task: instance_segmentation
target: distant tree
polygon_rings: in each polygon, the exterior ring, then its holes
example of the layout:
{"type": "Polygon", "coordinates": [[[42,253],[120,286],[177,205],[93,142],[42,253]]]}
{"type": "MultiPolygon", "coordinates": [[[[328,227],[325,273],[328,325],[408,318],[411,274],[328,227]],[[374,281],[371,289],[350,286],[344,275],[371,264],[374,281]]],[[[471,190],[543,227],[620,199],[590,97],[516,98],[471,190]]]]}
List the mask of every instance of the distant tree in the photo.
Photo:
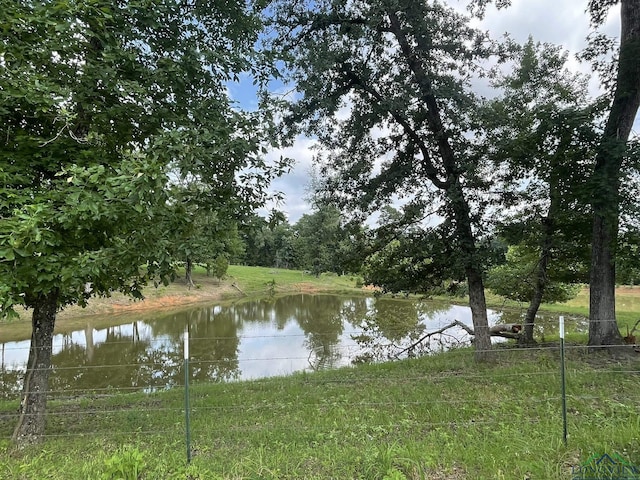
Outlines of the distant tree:
{"type": "Polygon", "coordinates": [[[293,228],[287,221],[271,222],[257,215],[251,215],[239,228],[239,233],[243,246],[244,253],[240,256],[240,261],[247,265],[283,268],[296,268],[300,266],[295,245],[293,228]]]}
{"type": "Polygon", "coordinates": [[[287,218],[285,213],[276,209],[272,209],[269,214],[267,222],[270,229],[272,230],[278,226],[287,223],[287,218]]]}
{"type": "Polygon", "coordinates": [[[253,212],[240,222],[238,228],[239,236],[243,246],[243,251],[238,260],[244,264],[254,266],[265,266],[264,259],[265,246],[267,242],[265,238],[265,234],[268,230],[268,225],[266,220],[253,212]]]}
{"type": "Polygon", "coordinates": [[[510,244],[517,246],[507,265],[495,269],[490,276],[491,288],[510,298],[518,298],[521,302],[524,291],[529,293],[529,304],[524,321],[524,341],[532,344],[535,318],[543,298],[551,299],[548,287],[557,290],[558,281],[577,283],[585,279],[575,275],[577,265],[584,265],[585,246],[588,242],[588,223],[591,212],[587,193],[590,174],[599,137],[598,120],[602,112],[602,103],[592,102],[587,95],[587,79],[567,70],[567,54],[555,46],[536,44],[531,39],[518,50],[513,70],[494,79],[495,84],[503,90],[502,94],[488,103],[483,119],[485,125],[495,125],[487,134],[491,147],[489,158],[494,166],[494,189],[503,206],[498,208],[502,234],[510,244]],[[575,267],[572,278],[562,278],[563,267],[555,264],[565,262],[575,267]],[[514,292],[505,291],[509,286],[508,278],[515,280],[514,276],[520,279],[511,283],[514,292]],[[538,256],[534,263],[530,258],[536,252],[538,256]],[[506,275],[504,280],[498,279],[498,275],[506,275]]]}
{"type": "Polygon", "coordinates": [[[345,268],[344,260],[349,257],[349,240],[348,233],[343,224],[341,212],[334,206],[327,204],[317,204],[313,212],[309,214],[304,214],[293,227],[295,239],[294,244],[299,257],[300,266],[316,275],[326,272],[343,273],[345,268]]]}
{"type": "Polygon", "coordinates": [[[227,272],[229,265],[229,260],[223,255],[218,255],[214,260],[207,263],[207,274],[211,275],[215,278],[220,279],[224,278],[227,272]]]}
{"type": "Polygon", "coordinates": [[[540,255],[539,250],[532,250],[525,245],[510,246],[507,256],[507,263],[495,267],[489,271],[486,286],[495,293],[519,302],[530,302],[534,295],[542,295],[541,302],[552,303],[565,302],[575,297],[579,290],[579,285],[559,282],[546,279],[544,289],[541,294],[537,283],[538,279],[536,273],[539,267],[540,255]]]}
{"type": "Polygon", "coordinates": [[[206,183],[191,181],[170,187],[171,204],[174,214],[183,220],[181,227],[170,232],[173,238],[171,253],[175,260],[179,262],[184,262],[185,268],[185,280],[189,287],[193,287],[192,273],[194,265],[199,264],[205,265],[209,274],[216,259],[221,256],[228,258],[241,254],[242,247],[238,234],[235,217],[239,214],[234,210],[235,203],[222,204],[220,200],[211,194],[215,191],[206,183]]]}

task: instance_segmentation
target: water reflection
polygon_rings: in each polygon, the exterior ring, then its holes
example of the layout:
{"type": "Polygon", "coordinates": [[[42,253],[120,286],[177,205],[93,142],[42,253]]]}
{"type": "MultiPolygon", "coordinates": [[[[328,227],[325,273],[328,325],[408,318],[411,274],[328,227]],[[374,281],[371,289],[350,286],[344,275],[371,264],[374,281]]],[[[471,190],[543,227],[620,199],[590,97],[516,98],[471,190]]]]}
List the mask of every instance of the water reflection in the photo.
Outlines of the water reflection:
{"type": "MultiPolygon", "coordinates": [[[[382,359],[414,342],[427,332],[440,328],[455,319],[471,325],[469,308],[441,303],[393,299],[300,294],[280,298],[238,302],[232,305],[200,307],[143,320],[136,316],[115,320],[118,324],[103,328],[94,328],[95,324],[104,324],[105,320],[92,319],[80,330],[55,335],[52,362],[54,367],[50,383],[53,395],[69,395],[108,392],[119,390],[152,390],[170,388],[183,382],[183,341],[185,325],[190,329],[190,377],[196,382],[215,382],[257,378],[291,373],[295,371],[333,368],[364,359],[382,359]]],[[[1,343],[0,397],[15,397],[19,390],[28,355],[29,340],[1,343]]],[[[437,337],[407,353],[413,355],[450,347],[455,344],[470,341],[462,328],[437,337]]],[[[490,323],[509,323],[518,319],[490,310],[490,323]]]]}
{"type": "MultiPolygon", "coordinates": [[[[349,298],[327,295],[296,295],[281,298],[241,302],[227,306],[200,307],[148,320],[124,319],[121,324],[95,330],[90,319],[84,329],[55,335],[50,384],[52,395],[71,395],[90,392],[98,393],[119,390],[153,390],[170,388],[183,382],[183,345],[185,324],[190,328],[190,378],[195,382],[217,382],[279,375],[305,369],[331,368],[349,364],[355,344],[350,337],[357,312],[366,310],[367,298],[349,298]]],[[[17,395],[28,356],[29,340],[2,343],[0,395],[6,398],[17,395]]]]}

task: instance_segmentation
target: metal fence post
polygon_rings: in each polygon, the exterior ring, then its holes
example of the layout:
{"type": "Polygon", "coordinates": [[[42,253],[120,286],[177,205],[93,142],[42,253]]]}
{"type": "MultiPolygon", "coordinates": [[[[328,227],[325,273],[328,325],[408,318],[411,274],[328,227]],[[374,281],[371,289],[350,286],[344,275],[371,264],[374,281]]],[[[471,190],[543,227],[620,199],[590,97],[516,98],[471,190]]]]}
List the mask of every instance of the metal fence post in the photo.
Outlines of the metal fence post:
{"type": "Polygon", "coordinates": [[[560,316],[559,319],[560,343],[561,376],[562,411],[563,425],[563,440],[566,447],[567,444],[567,419],[566,396],[565,360],[565,345],[564,341],[565,333],[564,316],[560,316]]]}
{"type": "Polygon", "coordinates": [[[187,464],[191,463],[191,449],[190,442],[191,444],[190,431],[190,409],[189,386],[189,324],[185,325],[184,340],[184,361],[185,383],[185,416],[186,438],[187,464]]]}

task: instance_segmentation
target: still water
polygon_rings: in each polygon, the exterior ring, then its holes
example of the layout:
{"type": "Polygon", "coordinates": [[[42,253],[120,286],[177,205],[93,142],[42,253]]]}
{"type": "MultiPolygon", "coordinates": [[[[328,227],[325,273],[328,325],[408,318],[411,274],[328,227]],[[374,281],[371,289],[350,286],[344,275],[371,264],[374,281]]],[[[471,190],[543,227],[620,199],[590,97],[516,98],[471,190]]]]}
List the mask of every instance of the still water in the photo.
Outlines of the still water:
{"type": "MultiPolygon", "coordinates": [[[[195,382],[228,381],[259,378],[347,365],[360,360],[380,360],[400,352],[427,332],[438,329],[456,319],[471,326],[471,315],[468,307],[425,301],[385,298],[300,294],[277,298],[237,302],[233,305],[198,307],[150,319],[137,316],[117,317],[111,326],[95,328],[95,324],[105,325],[104,319],[89,318],[83,329],[55,335],[52,361],[53,367],[50,384],[53,395],[70,395],[131,390],[146,391],[169,388],[184,383],[183,346],[185,326],[189,327],[191,379],[195,382]]],[[[0,343],[0,398],[14,398],[19,390],[28,356],[29,339],[0,343]]],[[[468,335],[459,327],[444,336],[434,337],[427,346],[407,353],[421,353],[449,348],[457,343],[468,344],[468,335]]],[[[519,317],[518,311],[510,314],[489,310],[490,324],[516,322],[519,317]]]]}

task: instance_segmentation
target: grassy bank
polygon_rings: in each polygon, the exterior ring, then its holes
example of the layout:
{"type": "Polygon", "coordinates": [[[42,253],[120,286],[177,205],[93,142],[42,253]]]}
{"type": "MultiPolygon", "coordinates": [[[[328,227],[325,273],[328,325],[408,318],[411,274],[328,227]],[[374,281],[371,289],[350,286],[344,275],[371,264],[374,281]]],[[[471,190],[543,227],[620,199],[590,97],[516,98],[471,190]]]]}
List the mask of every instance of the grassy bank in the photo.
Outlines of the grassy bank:
{"type": "MultiPolygon", "coordinates": [[[[630,330],[640,318],[640,287],[636,286],[620,286],[616,288],[616,314],[620,330],[625,336],[627,326],[630,330]]],[[[576,297],[564,303],[546,304],[541,305],[540,312],[548,312],[560,314],[577,315],[588,318],[589,314],[589,291],[588,286],[583,286],[579,291],[576,297]]],[[[507,300],[490,292],[487,292],[487,302],[490,307],[497,308],[502,308],[519,309],[524,313],[529,305],[507,300]]]]}
{"type": "MultiPolygon", "coordinates": [[[[178,275],[174,282],[166,286],[161,285],[157,287],[150,285],[143,290],[144,301],[136,301],[118,293],[106,298],[92,298],[87,307],[69,307],[59,314],[60,319],[97,314],[164,309],[205,302],[231,300],[248,296],[261,296],[302,292],[327,292],[338,293],[363,291],[356,284],[356,276],[340,276],[332,274],[323,274],[318,277],[302,271],[260,267],[237,266],[231,265],[224,280],[206,276],[204,268],[195,267],[193,274],[194,287],[189,287],[184,280],[184,271],[178,271],[178,275]]],[[[23,318],[28,317],[24,312],[20,312],[23,318]]]]}
{"type": "Polygon", "coordinates": [[[640,375],[639,360],[588,356],[580,346],[568,351],[568,445],[563,444],[558,350],[550,347],[531,350],[500,349],[496,364],[478,365],[467,348],[431,357],[240,383],[199,385],[191,387],[193,461],[186,465],[183,388],[152,394],[133,394],[52,401],[45,444],[19,453],[11,453],[6,437],[10,435],[17,403],[0,403],[0,473],[0,478],[7,479],[297,479],[534,479],[547,480],[572,478],[570,473],[594,454],[618,454],[631,464],[640,466],[640,407],[638,387],[640,375]]]}

